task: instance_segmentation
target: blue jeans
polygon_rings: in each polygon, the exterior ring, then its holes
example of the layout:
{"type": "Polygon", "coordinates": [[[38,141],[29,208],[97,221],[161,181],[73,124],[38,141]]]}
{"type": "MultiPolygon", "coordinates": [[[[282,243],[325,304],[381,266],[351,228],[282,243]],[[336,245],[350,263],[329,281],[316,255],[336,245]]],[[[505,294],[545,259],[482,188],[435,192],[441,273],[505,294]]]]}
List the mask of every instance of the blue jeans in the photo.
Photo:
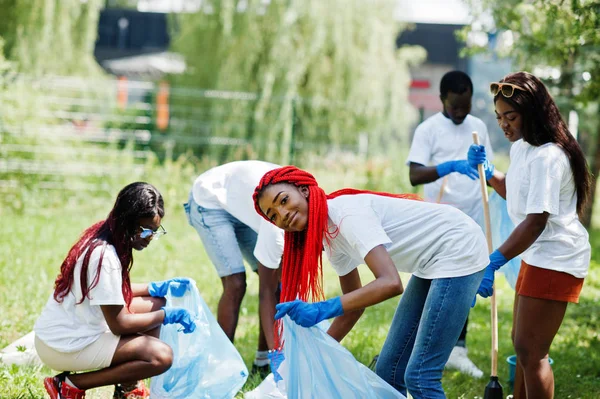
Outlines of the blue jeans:
{"type": "Polygon", "coordinates": [[[427,280],[412,275],[398,306],[387,337],[376,364],[376,373],[405,396],[409,392],[415,399],[426,398],[446,398],[441,382],[444,367],[467,319],[473,299],[483,278],[484,270],[467,276],[427,280]]]}
{"type": "Polygon", "coordinates": [[[253,271],[257,271],[258,263],[253,254],[258,236],[256,232],[223,209],[207,209],[197,204],[190,195],[189,202],[183,205],[190,225],[195,228],[200,237],[206,251],[220,278],[245,272],[244,259],[248,262],[253,271]]]}

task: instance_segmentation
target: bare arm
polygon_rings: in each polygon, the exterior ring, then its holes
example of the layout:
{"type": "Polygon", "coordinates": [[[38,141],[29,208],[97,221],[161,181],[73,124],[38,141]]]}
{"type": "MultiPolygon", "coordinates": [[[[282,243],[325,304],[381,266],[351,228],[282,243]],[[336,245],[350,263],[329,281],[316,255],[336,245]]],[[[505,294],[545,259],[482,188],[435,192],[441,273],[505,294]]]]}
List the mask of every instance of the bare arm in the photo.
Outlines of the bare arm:
{"type": "Polygon", "coordinates": [[[499,171],[495,170],[494,169],[493,176],[493,177],[486,182],[503,198],[506,199],[506,191],[505,174],[499,171]]]}
{"type": "Polygon", "coordinates": [[[417,163],[411,162],[409,166],[409,179],[412,186],[415,186],[428,183],[434,182],[440,178],[436,166],[425,166],[421,164],[417,163]]]}
{"type": "Polygon", "coordinates": [[[149,296],[148,288],[148,284],[140,283],[133,283],[131,284],[132,292],[132,296],[135,297],[145,296],[149,296]]]}
{"type": "Polygon", "coordinates": [[[116,335],[129,335],[147,331],[157,327],[161,325],[165,316],[165,312],[162,310],[154,311],[146,313],[138,313],[134,314],[130,313],[124,305],[100,305],[104,316],[111,331],[116,335]]]}
{"type": "Polygon", "coordinates": [[[277,288],[279,281],[279,269],[271,269],[264,266],[259,261],[258,265],[259,285],[259,311],[261,324],[267,343],[268,349],[274,349],[275,345],[274,338],[274,332],[273,328],[274,324],[275,306],[278,302],[277,293],[277,288]]]}
{"type": "Polygon", "coordinates": [[[379,245],[371,250],[365,257],[365,262],[375,276],[375,280],[360,288],[356,289],[341,296],[342,307],[345,313],[366,308],[367,307],[381,302],[392,297],[402,294],[404,290],[399,274],[389,254],[383,245],[379,245]]]}
{"type": "Polygon", "coordinates": [[[528,214],[523,222],[522,222],[516,227],[508,238],[498,249],[507,259],[511,259],[517,256],[530,247],[542,233],[546,225],[549,215],[547,212],[539,214],[528,214]]]}
{"type": "MultiPolygon", "coordinates": [[[[364,309],[360,309],[346,312],[343,315],[335,318],[328,331],[328,334],[338,341],[338,342],[342,340],[354,326],[364,312],[364,309]]],[[[339,279],[343,294],[346,294],[361,288],[362,286],[359,273],[357,269],[344,276],[340,276],[339,279]]]]}

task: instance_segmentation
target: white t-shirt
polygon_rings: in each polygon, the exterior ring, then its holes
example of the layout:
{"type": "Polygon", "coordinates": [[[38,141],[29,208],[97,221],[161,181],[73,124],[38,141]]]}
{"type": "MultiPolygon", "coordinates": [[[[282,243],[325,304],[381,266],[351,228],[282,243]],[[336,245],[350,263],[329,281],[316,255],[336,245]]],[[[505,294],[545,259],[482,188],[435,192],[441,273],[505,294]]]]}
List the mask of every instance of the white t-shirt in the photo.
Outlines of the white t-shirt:
{"type": "Polygon", "coordinates": [[[521,139],[513,144],[510,151],[510,165],[506,175],[506,189],[507,211],[515,226],[521,223],[528,214],[537,214],[545,212],[550,214],[544,230],[537,239],[521,256],[526,263],[534,266],[568,273],[578,278],[584,278],[587,274],[590,262],[591,250],[588,233],[579,220],[576,210],[577,198],[575,185],[568,157],[560,147],[553,143],[548,143],[541,146],[533,146],[521,139]]]}
{"type": "MultiPolygon", "coordinates": [[[[412,162],[428,166],[438,165],[445,162],[455,160],[465,160],[470,146],[473,142],[472,132],[477,131],[481,144],[485,146],[488,159],[493,160],[493,153],[486,126],[479,118],[468,115],[461,125],[456,125],[440,112],[430,117],[420,124],[415,131],[407,161],[407,165],[412,162]]],[[[483,213],[480,184],[478,180],[472,180],[463,174],[455,172],[445,176],[447,180],[441,202],[458,208],[474,219],[479,225],[483,227],[483,213]]],[[[431,202],[437,202],[444,177],[424,185],[424,199],[431,202]]]]}
{"type": "Polygon", "coordinates": [[[451,206],[406,199],[391,198],[372,194],[343,195],[328,201],[329,229],[333,236],[328,246],[324,239],[325,252],[339,276],[346,275],[359,265],[365,263],[364,257],[377,245],[384,245],[399,271],[410,273],[425,279],[444,278],[469,275],[485,268],[489,262],[486,241],[481,229],[471,218],[451,206]]]}
{"type": "Polygon", "coordinates": [[[86,251],[80,257],[75,265],[73,284],[70,292],[66,295],[61,303],[57,302],[51,294],[40,316],[34,326],[35,335],[51,348],[64,353],[79,351],[96,341],[101,335],[110,330],[99,305],[126,305],[122,292],[122,271],[121,264],[114,247],[108,244],[96,247],[90,256],[87,274],[88,286],[95,280],[101,251],[105,247],[98,283],[87,295],[80,304],[82,293],[80,282],[81,268],[86,251]]]}
{"type": "Polygon", "coordinates": [[[195,202],[202,207],[210,209],[223,209],[256,232],[258,236],[254,252],[256,259],[263,265],[269,268],[275,269],[279,267],[283,251],[284,237],[283,231],[260,216],[255,210],[252,196],[256,187],[265,173],[281,166],[261,161],[252,160],[250,161],[237,161],[215,167],[198,176],[192,187],[192,194],[195,202]]]}

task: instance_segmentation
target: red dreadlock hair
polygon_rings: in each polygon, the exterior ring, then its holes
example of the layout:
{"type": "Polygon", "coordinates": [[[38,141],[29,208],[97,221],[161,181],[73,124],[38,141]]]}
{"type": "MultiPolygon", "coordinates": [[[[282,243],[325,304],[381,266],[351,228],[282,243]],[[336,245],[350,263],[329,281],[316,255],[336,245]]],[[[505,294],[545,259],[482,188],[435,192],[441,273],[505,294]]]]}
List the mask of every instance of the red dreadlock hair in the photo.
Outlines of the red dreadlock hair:
{"type": "MultiPolygon", "coordinates": [[[[285,232],[285,238],[282,265],[282,285],[280,297],[280,302],[292,301],[296,299],[318,301],[324,299],[322,276],[322,262],[323,238],[328,244],[330,239],[336,232],[328,232],[328,209],[327,200],[344,195],[371,194],[404,199],[421,200],[417,194],[395,194],[347,188],[333,192],[328,195],[319,186],[313,175],[294,166],[285,166],[267,172],[261,179],[253,194],[255,209],[262,217],[271,222],[262,211],[259,206],[258,202],[263,190],[270,185],[280,183],[286,183],[298,186],[307,186],[309,191],[308,204],[308,220],[306,230],[301,232],[285,232]]],[[[280,330],[276,328],[276,341],[280,342],[278,334],[280,330]]]]}

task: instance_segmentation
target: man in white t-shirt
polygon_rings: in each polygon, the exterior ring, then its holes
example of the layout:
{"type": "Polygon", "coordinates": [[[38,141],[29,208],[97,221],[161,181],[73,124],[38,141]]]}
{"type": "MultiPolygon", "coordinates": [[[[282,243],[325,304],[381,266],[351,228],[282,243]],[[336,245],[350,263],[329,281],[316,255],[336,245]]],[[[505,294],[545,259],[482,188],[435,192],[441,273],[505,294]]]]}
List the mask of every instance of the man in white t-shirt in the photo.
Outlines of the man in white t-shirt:
{"type": "MultiPolygon", "coordinates": [[[[466,73],[459,71],[451,71],[444,75],[440,83],[440,98],[444,109],[422,122],[416,129],[407,161],[410,181],[413,186],[424,184],[424,196],[427,201],[449,204],[467,214],[483,228],[483,211],[480,184],[478,180],[478,172],[469,165],[466,159],[466,155],[471,144],[473,144],[472,132],[478,133],[481,144],[485,146],[490,159],[494,158],[486,126],[480,119],[470,115],[473,86],[470,78],[466,73]]],[[[446,366],[457,369],[478,378],[484,375],[468,357],[466,346],[467,320],[463,330],[446,366]]]]}
{"type": "Polygon", "coordinates": [[[191,190],[188,203],[184,204],[189,223],[196,229],[207,253],[221,279],[223,290],[218,306],[217,321],[228,337],[233,342],[238,321],[240,308],[246,289],[246,277],[244,259],[259,277],[259,302],[260,328],[258,348],[254,362],[253,371],[266,375],[269,371],[268,349],[274,349],[273,323],[275,312],[275,306],[278,300],[279,267],[283,251],[284,232],[258,215],[255,210],[252,195],[262,176],[268,171],[280,167],[271,163],[252,160],[232,162],[215,167],[201,174],[195,181],[191,190]]]}

